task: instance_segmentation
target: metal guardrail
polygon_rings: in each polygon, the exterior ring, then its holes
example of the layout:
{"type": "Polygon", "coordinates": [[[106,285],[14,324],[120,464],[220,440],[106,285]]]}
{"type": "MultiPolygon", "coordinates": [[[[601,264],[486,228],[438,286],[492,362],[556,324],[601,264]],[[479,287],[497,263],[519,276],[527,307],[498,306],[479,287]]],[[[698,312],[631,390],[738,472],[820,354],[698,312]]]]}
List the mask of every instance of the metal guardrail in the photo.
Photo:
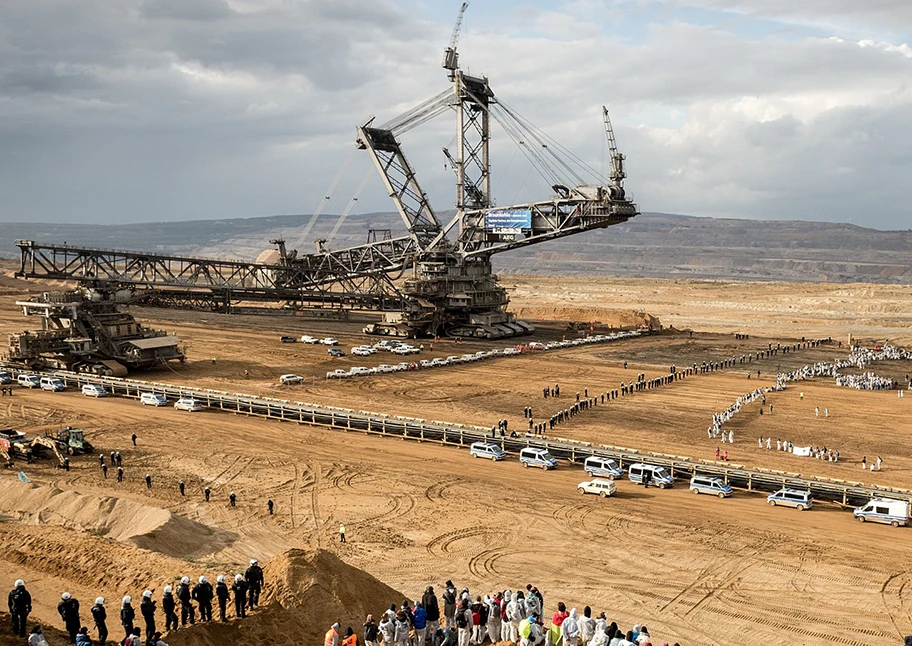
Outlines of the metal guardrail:
{"type": "MultiPolygon", "coordinates": [[[[580,465],[590,456],[615,459],[622,468],[637,462],[666,468],[673,477],[690,477],[697,474],[719,477],[732,486],[756,492],[775,491],[785,486],[810,491],[815,500],[828,500],[844,505],[860,505],[876,497],[912,501],[912,490],[865,485],[861,483],[818,477],[806,477],[796,473],[763,469],[748,469],[738,465],[626,448],[558,438],[552,439],[522,435],[516,437],[493,435],[489,429],[446,422],[326,406],[265,397],[162,383],[61,371],[46,372],[59,378],[69,387],[81,388],[85,384],[99,384],[112,395],[139,399],[141,393],[158,393],[168,398],[193,397],[204,407],[239,414],[377,435],[463,447],[479,441],[493,442],[509,453],[517,453],[526,447],[546,449],[554,457],[580,465]]],[[[14,375],[29,372],[16,368],[7,368],[14,375]]]]}

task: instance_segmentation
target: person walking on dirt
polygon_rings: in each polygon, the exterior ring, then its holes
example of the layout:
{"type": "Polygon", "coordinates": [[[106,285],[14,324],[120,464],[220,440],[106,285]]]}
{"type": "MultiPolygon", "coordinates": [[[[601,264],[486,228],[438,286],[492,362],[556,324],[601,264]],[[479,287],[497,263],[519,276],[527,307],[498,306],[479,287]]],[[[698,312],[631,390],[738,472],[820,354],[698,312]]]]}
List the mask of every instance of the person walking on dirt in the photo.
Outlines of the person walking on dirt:
{"type": "Polygon", "coordinates": [[[179,480],[179,491],[181,496],[184,497],[185,495],[185,484],[183,480],[179,480]]]}
{"type": "Polygon", "coordinates": [[[116,461],[118,466],[122,466],[123,461],[121,453],[118,451],[116,451],[115,454],[116,461]]]}
{"type": "Polygon", "coordinates": [[[146,474],[145,479],[147,489],[151,490],[152,486],[152,478],[150,474],[146,474]]]}
{"type": "Polygon", "coordinates": [[[166,625],[166,631],[177,630],[178,628],[178,617],[175,611],[176,605],[175,598],[174,598],[172,586],[168,585],[163,588],[162,604],[162,608],[165,615],[166,625]]]}
{"type": "Polygon", "coordinates": [[[79,603],[77,599],[72,598],[69,592],[64,592],[61,596],[61,600],[58,604],[57,609],[59,615],[64,622],[66,630],[69,635],[69,643],[75,643],[77,634],[81,626],[79,615],[79,603]]]}
{"type": "Polygon", "coordinates": [[[190,578],[187,576],[183,576],[178,586],[176,595],[181,605],[181,627],[186,626],[188,619],[191,625],[195,624],[195,609],[192,603],[192,596],[190,586],[190,578]]]}
{"type": "Polygon", "coordinates": [[[132,606],[132,600],[131,596],[127,595],[122,598],[122,605],[120,611],[120,620],[125,632],[125,639],[131,636],[134,630],[134,626],[135,612],[132,606]]]}
{"type": "Polygon", "coordinates": [[[117,482],[120,482],[119,483],[123,481],[123,476],[124,472],[122,467],[118,467],[117,470],[117,482]]]}
{"type": "Polygon", "coordinates": [[[105,646],[108,634],[108,630],[106,624],[107,615],[104,605],[106,601],[104,597],[97,597],[94,604],[90,610],[92,616],[98,633],[98,642],[99,646],[105,646]]]}
{"type": "Polygon", "coordinates": [[[326,632],[324,636],[324,646],[339,646],[339,634],[340,624],[336,621],[326,632]]]}
{"type": "Polygon", "coordinates": [[[204,490],[205,502],[209,502],[211,493],[210,489],[207,485],[204,490]]]}
{"type": "Polygon", "coordinates": [[[269,515],[274,515],[274,501],[268,498],[267,503],[267,507],[269,515]]]}
{"type": "Polygon", "coordinates": [[[200,576],[197,583],[194,587],[192,593],[192,598],[197,601],[199,606],[200,620],[207,622],[212,621],[212,601],[214,594],[213,589],[206,576],[200,576]]]}
{"type": "Polygon", "coordinates": [[[220,621],[223,622],[227,622],[226,607],[230,594],[226,584],[224,575],[218,575],[215,590],[215,594],[219,605],[220,621]]]}
{"type": "Polygon", "coordinates": [[[104,479],[106,479],[107,478],[108,468],[107,464],[102,463],[101,468],[103,475],[104,479]]]}
{"type": "Polygon", "coordinates": [[[236,496],[235,492],[231,491],[229,495],[229,503],[231,507],[236,507],[236,496]]]}
{"type": "Polygon", "coordinates": [[[451,629],[455,628],[456,602],[456,589],[452,581],[448,580],[446,583],[446,588],[442,595],[444,606],[445,625],[451,629]]]}
{"type": "Polygon", "coordinates": [[[344,523],[340,523],[339,529],[340,543],[346,543],[345,528],[344,523]]]}
{"type": "Polygon", "coordinates": [[[232,590],[234,594],[235,609],[236,617],[241,618],[246,617],[246,608],[248,585],[241,574],[237,573],[235,576],[235,580],[232,586],[232,590]]]}
{"type": "Polygon", "coordinates": [[[248,586],[248,608],[252,609],[258,606],[259,597],[264,580],[262,568],[258,564],[257,559],[251,559],[249,568],[245,571],[245,580],[248,586]]]}
{"type": "Polygon", "coordinates": [[[134,431],[134,433],[132,433],[131,438],[133,446],[136,447],[137,445],[137,435],[134,431]]]}
{"type": "Polygon", "coordinates": [[[26,638],[26,624],[28,616],[32,610],[32,602],[30,593],[26,589],[24,580],[18,579],[14,582],[14,587],[10,592],[8,596],[8,608],[11,616],[13,632],[17,634],[21,638],[26,638]]]}
{"type": "Polygon", "coordinates": [[[151,640],[153,635],[156,631],[155,617],[156,603],[152,598],[152,590],[145,590],[142,594],[140,606],[140,612],[143,618],[145,626],[145,636],[147,642],[151,640]]]}

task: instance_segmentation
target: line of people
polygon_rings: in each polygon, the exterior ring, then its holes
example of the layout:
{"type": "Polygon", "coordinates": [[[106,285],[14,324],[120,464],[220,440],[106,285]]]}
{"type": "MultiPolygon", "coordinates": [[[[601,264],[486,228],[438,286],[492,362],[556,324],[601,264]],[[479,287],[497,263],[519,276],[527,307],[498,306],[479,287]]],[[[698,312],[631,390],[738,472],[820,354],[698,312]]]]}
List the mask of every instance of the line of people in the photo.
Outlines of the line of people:
{"type": "MultiPolygon", "coordinates": [[[[252,559],[244,574],[235,574],[230,589],[225,575],[218,575],[214,587],[205,575],[198,577],[197,583],[192,586],[190,576],[182,576],[175,589],[171,584],[163,586],[160,612],[164,614],[164,630],[169,631],[196,624],[198,611],[200,622],[213,622],[213,600],[218,604],[219,621],[228,622],[228,604],[233,596],[235,618],[245,618],[247,610],[257,609],[264,582],[264,574],[256,559],[252,559]]],[[[153,599],[153,591],[148,589],[142,592],[139,609],[145,631],[145,641],[141,637],[143,629],[136,625],[136,612],[131,595],[122,597],[119,613],[119,620],[125,636],[116,642],[132,646],[160,646],[162,633],[158,629],[159,603],[153,599]]],[[[63,592],[57,608],[71,644],[91,644],[87,627],[83,626],[79,601],[68,592],[63,592]]],[[[12,620],[12,632],[25,638],[26,624],[32,611],[32,599],[23,579],[17,579],[8,597],[8,605],[12,620]]],[[[107,599],[99,595],[90,610],[97,632],[97,645],[103,646],[109,642],[107,599]]],[[[39,636],[34,639],[29,635],[29,646],[41,646],[39,636]]],[[[32,635],[41,635],[40,626],[37,633],[33,630],[32,635]]]]}

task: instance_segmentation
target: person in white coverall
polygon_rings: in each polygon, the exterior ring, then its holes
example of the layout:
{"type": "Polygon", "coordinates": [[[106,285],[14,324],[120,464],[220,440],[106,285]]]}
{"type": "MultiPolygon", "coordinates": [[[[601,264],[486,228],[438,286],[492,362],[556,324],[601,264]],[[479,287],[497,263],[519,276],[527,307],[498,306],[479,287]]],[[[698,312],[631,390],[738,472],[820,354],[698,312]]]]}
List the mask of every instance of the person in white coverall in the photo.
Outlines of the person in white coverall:
{"type": "Polygon", "coordinates": [[[512,607],[508,607],[508,615],[510,622],[510,637],[509,641],[516,643],[520,641],[519,629],[519,625],[523,618],[525,609],[524,605],[523,594],[521,591],[517,591],[511,602],[512,607]]]}
{"type": "Polygon", "coordinates": [[[584,646],[587,645],[594,635],[596,622],[591,616],[591,608],[586,606],[582,617],[578,619],[578,621],[580,632],[580,641],[584,646]]]}
{"type": "Polygon", "coordinates": [[[545,639],[542,627],[532,616],[529,617],[530,627],[530,632],[529,637],[523,637],[521,641],[521,646],[536,646],[540,644],[543,644],[545,639]]]}
{"type": "Polygon", "coordinates": [[[384,614],[378,627],[383,640],[384,646],[393,646],[395,639],[395,624],[393,618],[388,614],[384,614]]]}
{"type": "Polygon", "coordinates": [[[404,613],[400,612],[396,619],[395,626],[395,640],[396,646],[408,646],[411,627],[407,618],[404,613]]]}
{"type": "Polygon", "coordinates": [[[503,620],[501,623],[500,641],[510,641],[510,633],[511,625],[509,611],[510,604],[512,600],[512,592],[509,590],[505,590],[501,601],[503,620]]]}
{"type": "Polygon", "coordinates": [[[539,605],[537,596],[533,594],[529,594],[524,598],[525,610],[525,617],[540,616],[541,614],[541,609],[539,605]]]}
{"type": "Polygon", "coordinates": [[[576,608],[572,608],[569,615],[561,624],[562,634],[562,638],[564,646],[579,646],[580,630],[578,621],[576,608]]]}

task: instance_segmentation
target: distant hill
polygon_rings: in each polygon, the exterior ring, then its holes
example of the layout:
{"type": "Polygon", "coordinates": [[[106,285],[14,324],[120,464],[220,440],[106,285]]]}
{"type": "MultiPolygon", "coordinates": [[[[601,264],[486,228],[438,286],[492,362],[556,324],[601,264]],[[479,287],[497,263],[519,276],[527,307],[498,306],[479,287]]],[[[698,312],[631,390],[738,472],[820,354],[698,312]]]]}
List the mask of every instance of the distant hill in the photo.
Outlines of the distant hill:
{"type": "MultiPolygon", "coordinates": [[[[537,274],[563,276],[603,275],[641,277],[838,282],[912,283],[912,231],[882,231],[845,224],[798,221],[766,221],[708,218],[646,212],[627,223],[495,256],[496,270],[502,274],[537,274]]],[[[74,245],[252,260],[276,237],[284,237],[292,248],[310,218],[308,214],[237,219],[118,225],[86,225],[30,223],[0,223],[0,256],[16,258],[15,239],[30,239],[43,242],[65,242],[74,245]]],[[[395,213],[373,213],[348,216],[329,245],[332,249],[364,243],[370,229],[390,229],[395,236],[404,229],[395,213]]],[[[313,240],[328,237],[338,217],[325,215],[318,219],[301,251],[314,250],[313,240]]]]}

